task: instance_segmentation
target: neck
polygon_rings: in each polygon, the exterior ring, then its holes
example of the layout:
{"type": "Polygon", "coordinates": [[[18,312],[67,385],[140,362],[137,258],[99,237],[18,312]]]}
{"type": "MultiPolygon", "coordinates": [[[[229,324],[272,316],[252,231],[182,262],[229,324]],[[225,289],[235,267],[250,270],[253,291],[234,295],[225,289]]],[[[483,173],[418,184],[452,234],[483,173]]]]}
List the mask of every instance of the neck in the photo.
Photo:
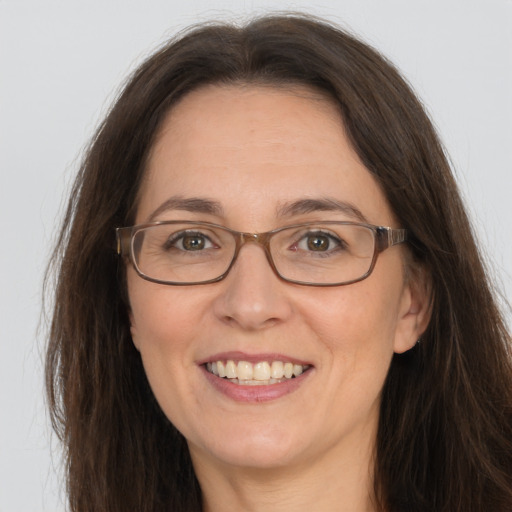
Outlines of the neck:
{"type": "Polygon", "coordinates": [[[372,501],[373,491],[373,446],[354,445],[348,447],[344,454],[339,453],[339,449],[332,449],[325,453],[321,460],[307,461],[299,465],[288,464],[282,467],[264,468],[252,468],[231,466],[198,454],[191,446],[191,452],[197,477],[203,493],[204,512],[225,512],[226,508],[243,512],[261,512],[271,510],[275,512],[295,512],[300,509],[305,510],[320,510],[324,512],[348,511],[353,512],[374,512],[376,508],[372,501]]]}

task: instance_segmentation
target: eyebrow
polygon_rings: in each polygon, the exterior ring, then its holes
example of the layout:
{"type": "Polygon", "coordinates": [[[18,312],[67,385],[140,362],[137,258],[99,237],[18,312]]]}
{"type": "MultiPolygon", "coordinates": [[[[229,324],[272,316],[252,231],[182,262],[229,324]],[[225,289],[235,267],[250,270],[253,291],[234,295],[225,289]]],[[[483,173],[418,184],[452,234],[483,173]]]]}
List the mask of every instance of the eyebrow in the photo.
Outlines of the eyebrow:
{"type": "Polygon", "coordinates": [[[181,196],[172,196],[161,204],[158,208],[156,208],[149,217],[148,222],[152,222],[162,213],[169,210],[182,210],[190,212],[208,214],[220,216],[223,214],[223,209],[220,203],[211,199],[195,197],[186,198],[181,196]]]}
{"type": "MultiPolygon", "coordinates": [[[[366,218],[357,207],[348,202],[328,197],[326,198],[311,198],[301,199],[281,205],[277,209],[277,217],[289,217],[321,211],[336,212],[340,212],[366,223],[368,222],[366,218]]],[[[224,211],[221,204],[217,201],[208,198],[194,197],[187,198],[180,196],[172,196],[155,209],[149,217],[148,222],[153,222],[161,213],[171,210],[181,210],[195,213],[199,213],[222,216],[224,211]]]]}
{"type": "Polygon", "coordinates": [[[320,211],[336,212],[340,212],[357,219],[362,222],[368,223],[368,221],[361,211],[351,203],[328,197],[324,198],[309,198],[297,200],[283,205],[278,208],[277,214],[281,217],[288,217],[320,211]]]}

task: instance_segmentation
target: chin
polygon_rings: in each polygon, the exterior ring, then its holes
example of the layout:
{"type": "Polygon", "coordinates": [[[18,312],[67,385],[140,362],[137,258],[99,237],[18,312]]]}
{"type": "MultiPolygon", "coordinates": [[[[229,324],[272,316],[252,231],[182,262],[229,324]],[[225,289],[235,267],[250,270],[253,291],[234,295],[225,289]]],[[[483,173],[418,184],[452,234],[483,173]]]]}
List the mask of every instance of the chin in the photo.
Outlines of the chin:
{"type": "Polygon", "coordinates": [[[277,468],[290,465],[296,458],[300,458],[300,453],[304,450],[291,437],[284,429],[267,430],[264,434],[260,430],[256,432],[248,432],[248,428],[240,424],[239,427],[235,425],[224,431],[217,437],[210,437],[199,446],[189,441],[189,447],[193,459],[195,452],[208,453],[209,457],[224,465],[242,468],[265,469],[277,468]]]}

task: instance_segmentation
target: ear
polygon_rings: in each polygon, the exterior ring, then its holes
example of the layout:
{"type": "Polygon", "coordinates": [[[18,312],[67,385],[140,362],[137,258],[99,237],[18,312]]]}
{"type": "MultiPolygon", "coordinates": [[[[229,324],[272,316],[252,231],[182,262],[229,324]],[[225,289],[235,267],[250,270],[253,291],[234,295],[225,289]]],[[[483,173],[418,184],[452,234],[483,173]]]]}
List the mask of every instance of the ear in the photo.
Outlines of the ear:
{"type": "Polygon", "coordinates": [[[402,353],[412,348],[417,342],[425,331],[430,321],[432,311],[433,295],[431,276],[429,272],[422,266],[416,266],[412,263],[408,269],[400,303],[394,342],[394,353],[402,353]]]}
{"type": "Polygon", "coordinates": [[[132,339],[132,341],[135,347],[138,351],[140,351],[139,340],[135,321],[133,313],[130,309],[128,312],[130,324],[130,332],[132,339]]]}

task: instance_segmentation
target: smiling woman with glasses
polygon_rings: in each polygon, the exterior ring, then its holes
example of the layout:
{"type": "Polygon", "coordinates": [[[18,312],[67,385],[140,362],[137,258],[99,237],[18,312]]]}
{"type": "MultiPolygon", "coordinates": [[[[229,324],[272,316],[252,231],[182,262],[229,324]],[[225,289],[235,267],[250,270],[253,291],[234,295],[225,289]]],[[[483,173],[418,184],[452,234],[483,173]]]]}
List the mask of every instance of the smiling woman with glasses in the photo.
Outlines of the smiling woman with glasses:
{"type": "Polygon", "coordinates": [[[161,48],[133,74],[90,145],[73,191],[52,266],[56,277],[54,314],[47,355],[47,389],[54,425],[65,447],[69,503],[71,511],[161,511],[186,512],[314,510],[324,512],[506,512],[512,502],[512,379],[510,337],[487,278],[453,176],[435,132],[419,101],[392,65],[367,45],[326,22],[296,15],[260,18],[242,27],[215,24],[195,28],[161,48]]]}

